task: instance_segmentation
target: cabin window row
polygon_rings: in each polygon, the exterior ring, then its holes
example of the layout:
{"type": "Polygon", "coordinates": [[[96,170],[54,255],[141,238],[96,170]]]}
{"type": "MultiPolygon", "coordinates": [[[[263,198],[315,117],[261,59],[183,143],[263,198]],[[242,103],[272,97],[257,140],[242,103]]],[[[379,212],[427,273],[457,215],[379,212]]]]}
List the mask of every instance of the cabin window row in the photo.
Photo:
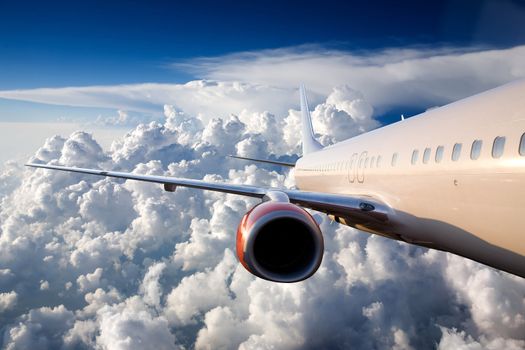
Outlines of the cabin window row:
{"type": "MultiPolygon", "coordinates": [[[[494,159],[497,159],[503,156],[505,147],[506,138],[502,136],[498,136],[493,140],[491,154],[494,159]]],[[[473,141],[470,148],[470,159],[477,160],[480,156],[483,145],[483,141],[478,139],[473,141]]],[[[463,147],[463,143],[455,143],[452,149],[451,158],[452,161],[459,161],[463,147]]],[[[436,149],[434,157],[434,161],[438,163],[442,161],[444,157],[444,146],[440,145],[436,149]]],[[[425,148],[421,159],[423,164],[426,164],[430,161],[432,154],[431,148],[425,148]]],[[[521,156],[525,156],[525,133],[520,138],[519,153],[521,156]]],[[[419,150],[414,148],[411,158],[411,164],[416,164],[419,159],[419,150]]],[[[396,165],[398,155],[395,152],[392,157],[392,166],[396,165]]]]}
{"type": "MultiPolygon", "coordinates": [[[[348,162],[339,162],[335,163],[327,164],[321,166],[308,169],[302,169],[308,171],[323,172],[340,171],[345,171],[353,167],[356,160],[352,160],[348,162]]],[[[379,154],[376,158],[376,156],[371,157],[361,158],[358,165],[360,167],[369,168],[375,168],[373,167],[379,168],[382,162],[382,158],[379,154]]]]}
{"type": "MultiPolygon", "coordinates": [[[[498,159],[504,154],[506,138],[503,136],[498,136],[493,140],[491,154],[494,159],[498,159]]],[[[311,169],[304,169],[307,170],[323,172],[325,171],[344,170],[349,166],[353,168],[353,164],[349,165],[348,162],[339,162],[311,169]]],[[[382,157],[379,155],[360,159],[359,167],[369,168],[380,168],[382,157]]],[[[476,160],[480,157],[483,144],[483,140],[476,139],[472,143],[470,149],[470,159],[476,160]]],[[[452,161],[459,161],[463,147],[463,143],[455,143],[452,149],[451,158],[452,161]]],[[[434,155],[434,161],[439,164],[444,158],[445,149],[443,145],[436,147],[434,155]]],[[[423,150],[421,159],[423,164],[427,164],[432,159],[432,149],[428,147],[423,150]]],[[[519,149],[519,153],[521,156],[525,156],[525,133],[520,137],[519,149]]],[[[419,150],[414,148],[411,158],[411,164],[416,164],[419,159],[419,150]]],[[[398,161],[399,156],[398,153],[393,153],[391,160],[391,166],[396,166],[398,161]]]]}

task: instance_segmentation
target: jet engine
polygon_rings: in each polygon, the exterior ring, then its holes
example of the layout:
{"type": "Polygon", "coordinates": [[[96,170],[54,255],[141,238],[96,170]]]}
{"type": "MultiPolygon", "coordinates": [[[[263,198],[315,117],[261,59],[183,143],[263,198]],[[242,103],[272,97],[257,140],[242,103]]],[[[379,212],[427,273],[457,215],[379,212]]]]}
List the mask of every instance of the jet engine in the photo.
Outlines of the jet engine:
{"type": "Polygon", "coordinates": [[[310,214],[303,209],[291,203],[270,200],[257,205],[245,214],[238,228],[237,233],[236,249],[239,260],[248,271],[257,276],[271,281],[282,282],[296,282],[306,279],[315,273],[321,263],[324,249],[323,237],[319,227],[310,214]]]}

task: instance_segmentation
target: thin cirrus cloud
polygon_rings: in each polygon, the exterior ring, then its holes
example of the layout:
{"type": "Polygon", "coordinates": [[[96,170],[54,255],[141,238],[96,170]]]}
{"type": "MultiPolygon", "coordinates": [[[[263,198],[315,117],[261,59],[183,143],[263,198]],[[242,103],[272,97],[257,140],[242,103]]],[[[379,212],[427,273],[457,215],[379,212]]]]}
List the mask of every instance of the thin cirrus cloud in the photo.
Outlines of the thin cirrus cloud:
{"type": "MultiPolygon", "coordinates": [[[[256,203],[253,199],[182,188],[168,194],[159,185],[26,168],[10,162],[0,176],[0,334],[0,343],[6,348],[72,349],[85,348],[129,349],[234,349],[305,349],[334,348],[379,349],[458,348],[519,349],[525,347],[524,280],[453,255],[417,247],[343,227],[324,218],[322,222],[326,250],[321,267],[312,278],[297,284],[277,284],[252,277],[237,261],[233,253],[235,228],[246,211],[256,203]]],[[[245,156],[298,155],[300,150],[298,110],[290,110],[279,116],[263,110],[209,120],[202,114],[193,114],[165,104],[162,120],[138,125],[104,151],[90,133],[76,132],[67,137],[52,136],[34,154],[31,160],[72,165],[268,186],[294,186],[292,174],[272,166],[258,167],[222,157],[234,153],[245,156]]],[[[334,142],[379,126],[364,95],[349,86],[336,86],[313,110],[314,125],[324,143],[334,142]]],[[[213,88],[227,95],[232,85],[218,85],[213,88]]],[[[206,96],[208,85],[201,85],[202,94],[206,96]]]]}
{"type": "Polygon", "coordinates": [[[310,93],[312,102],[321,103],[331,92],[333,87],[346,84],[361,92],[379,115],[393,108],[410,106],[422,109],[447,103],[485,90],[525,76],[525,46],[502,49],[473,48],[469,49],[449,48],[436,49],[428,48],[391,49],[371,52],[349,52],[310,45],[297,47],[240,53],[217,57],[195,59],[171,64],[167,68],[190,72],[201,79],[184,84],[164,84],[150,83],[126,85],[52,88],[0,91],[1,98],[63,105],[112,108],[159,115],[162,105],[168,101],[177,108],[193,115],[198,115],[207,120],[216,116],[225,117],[231,113],[267,111],[277,115],[285,115],[290,107],[297,106],[296,90],[299,84],[305,83],[310,93]]]}

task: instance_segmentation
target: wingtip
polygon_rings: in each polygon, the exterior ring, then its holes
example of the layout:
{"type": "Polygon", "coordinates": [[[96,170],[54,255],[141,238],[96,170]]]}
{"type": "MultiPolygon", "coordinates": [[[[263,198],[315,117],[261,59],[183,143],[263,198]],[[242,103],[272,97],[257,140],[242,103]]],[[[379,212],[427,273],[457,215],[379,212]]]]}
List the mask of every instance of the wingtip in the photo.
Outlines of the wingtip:
{"type": "Polygon", "coordinates": [[[46,164],[32,163],[25,163],[24,166],[38,168],[44,168],[46,164]]]}

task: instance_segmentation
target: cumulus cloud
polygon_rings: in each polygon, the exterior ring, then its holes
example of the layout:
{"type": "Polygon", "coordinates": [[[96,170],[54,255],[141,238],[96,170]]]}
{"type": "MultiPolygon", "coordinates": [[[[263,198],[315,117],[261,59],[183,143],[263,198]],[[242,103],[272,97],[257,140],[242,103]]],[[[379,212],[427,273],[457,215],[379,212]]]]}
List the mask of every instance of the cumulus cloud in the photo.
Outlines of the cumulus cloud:
{"type": "Polygon", "coordinates": [[[486,350],[508,349],[517,350],[525,348],[525,341],[519,340],[501,338],[497,338],[489,340],[483,337],[478,341],[463,331],[459,331],[455,328],[451,329],[442,328],[443,336],[438,346],[439,350],[449,349],[468,350],[481,350],[488,349],[486,350]]]}
{"type": "Polygon", "coordinates": [[[62,305],[53,308],[45,307],[34,309],[19,317],[18,322],[6,328],[4,335],[4,348],[9,349],[35,348],[46,349],[59,348],[62,344],[62,333],[72,325],[74,320],[74,314],[62,305]]]}
{"type": "Polygon", "coordinates": [[[159,282],[160,275],[161,275],[163,270],[166,268],[166,264],[162,262],[150,266],[145,276],[142,284],[140,290],[143,295],[144,302],[152,306],[159,306],[162,293],[162,287],[159,282]]]}
{"type": "Polygon", "coordinates": [[[100,280],[103,272],[103,268],[97,268],[96,270],[91,273],[86,274],[84,275],[80,275],[77,279],[77,283],[79,287],[79,292],[83,292],[95,289],[100,285],[100,280]]]}
{"type": "Polygon", "coordinates": [[[239,53],[217,57],[203,58],[173,63],[172,68],[192,72],[201,79],[183,84],[158,84],[154,83],[112,86],[99,86],[0,91],[0,97],[11,99],[63,105],[113,108],[117,110],[126,109],[128,117],[117,117],[101,118],[100,122],[113,124],[126,123],[130,112],[139,112],[148,116],[159,116],[163,104],[168,101],[179,109],[191,114],[202,117],[207,121],[218,116],[225,118],[231,113],[238,115],[245,110],[251,113],[267,111],[275,115],[284,115],[290,106],[298,106],[296,88],[302,83],[306,84],[312,101],[317,104],[325,100],[335,86],[348,84],[362,92],[379,114],[395,106],[427,108],[456,100],[525,76],[525,64],[522,58],[525,53],[525,46],[503,49],[473,48],[469,49],[449,48],[398,48],[368,52],[352,52],[330,49],[321,46],[310,45],[297,47],[239,53]]]}
{"type": "Polygon", "coordinates": [[[94,123],[96,125],[106,127],[134,127],[139,124],[143,123],[147,123],[153,121],[158,121],[157,118],[139,113],[135,113],[127,111],[121,110],[117,110],[117,116],[105,116],[99,115],[96,119],[94,123]]]}
{"type": "Polygon", "coordinates": [[[98,316],[100,324],[100,334],[97,338],[97,344],[104,348],[111,349],[135,349],[139,350],[144,349],[171,349],[175,348],[176,340],[175,336],[170,332],[166,318],[155,316],[144,304],[138,297],[131,297],[123,303],[109,307],[104,307],[98,312],[98,316]]]}
{"type": "Polygon", "coordinates": [[[4,311],[12,308],[16,305],[18,294],[14,291],[10,291],[12,292],[4,293],[0,293],[0,313],[4,312],[4,311]]]}
{"type": "MultiPolygon", "coordinates": [[[[284,349],[353,348],[361,349],[478,348],[524,348],[525,337],[524,280],[450,254],[421,248],[367,234],[321,219],[326,249],[322,266],[312,278],[298,284],[277,284],[255,278],[239,265],[234,253],[236,227],[245,212],[258,202],[254,199],[183,188],[169,194],[159,185],[21,167],[12,162],[0,176],[0,343],[6,348],[79,348],[142,349],[146,348],[249,349],[274,348],[284,349]]],[[[209,117],[166,104],[163,119],[139,124],[105,151],[89,133],[77,132],[67,137],[51,136],[33,156],[32,161],[119,170],[277,187],[294,185],[292,172],[273,166],[257,166],[225,156],[231,153],[252,156],[296,158],[300,152],[299,111],[290,108],[277,115],[265,109],[233,108],[226,115],[209,117]]],[[[332,86],[320,102],[312,106],[315,129],[323,143],[335,142],[379,126],[366,94],[345,84],[332,86]]],[[[210,96],[208,87],[229,95],[231,85],[195,85],[196,96],[210,96]]],[[[236,105],[243,106],[243,84],[239,85],[236,105]]]]}

